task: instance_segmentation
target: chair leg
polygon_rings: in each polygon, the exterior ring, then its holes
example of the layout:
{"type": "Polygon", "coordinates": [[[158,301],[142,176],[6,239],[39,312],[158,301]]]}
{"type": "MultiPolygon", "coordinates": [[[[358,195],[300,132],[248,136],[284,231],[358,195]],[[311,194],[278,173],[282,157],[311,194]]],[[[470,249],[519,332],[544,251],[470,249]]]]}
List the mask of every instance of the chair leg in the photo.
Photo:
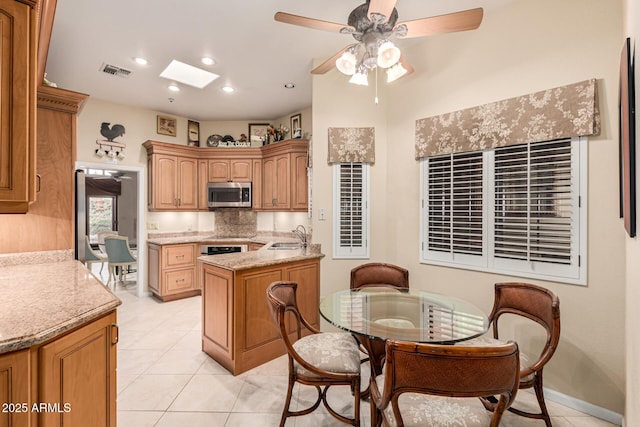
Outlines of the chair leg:
{"type": "Polygon", "coordinates": [[[511,412],[524,417],[544,420],[546,427],[552,427],[552,425],[549,412],[548,412],[544,398],[542,376],[542,369],[535,374],[535,377],[533,387],[541,412],[539,413],[531,413],[523,411],[513,407],[513,406],[507,410],[511,412]]]}
{"type": "Polygon", "coordinates": [[[285,425],[286,419],[289,415],[290,414],[289,409],[291,401],[294,384],[295,383],[294,379],[290,376],[288,383],[288,388],[286,397],[284,407],[282,414],[280,423],[279,427],[284,427],[285,425]]]}

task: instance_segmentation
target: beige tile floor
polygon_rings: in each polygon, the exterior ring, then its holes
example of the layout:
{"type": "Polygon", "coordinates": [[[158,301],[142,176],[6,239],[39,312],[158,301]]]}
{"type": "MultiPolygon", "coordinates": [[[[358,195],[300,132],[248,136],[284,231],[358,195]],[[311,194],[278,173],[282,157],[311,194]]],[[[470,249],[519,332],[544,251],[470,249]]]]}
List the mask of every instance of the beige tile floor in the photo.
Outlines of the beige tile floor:
{"type": "MultiPolygon", "coordinates": [[[[281,357],[235,378],[201,351],[201,297],[195,297],[164,303],[150,297],[139,298],[134,295],[134,286],[118,285],[116,292],[123,302],[118,311],[120,338],[118,349],[118,395],[117,402],[119,427],[172,426],[206,427],[278,426],[286,392],[287,374],[286,357],[281,357]]],[[[548,402],[554,427],[612,427],[609,423],[552,402],[548,402]]],[[[344,426],[320,408],[314,413],[306,416],[288,419],[286,426],[344,426]]],[[[352,399],[347,387],[338,387],[330,391],[330,400],[336,407],[352,413],[352,399]]],[[[525,419],[507,412],[500,426],[509,427],[545,426],[542,421],[525,419]]],[[[294,389],[294,403],[298,405],[313,400],[315,392],[308,387],[294,389]]],[[[369,403],[363,400],[361,407],[362,426],[370,426],[369,403]]],[[[522,406],[530,405],[536,400],[530,393],[521,392],[516,401],[522,406]]]]}

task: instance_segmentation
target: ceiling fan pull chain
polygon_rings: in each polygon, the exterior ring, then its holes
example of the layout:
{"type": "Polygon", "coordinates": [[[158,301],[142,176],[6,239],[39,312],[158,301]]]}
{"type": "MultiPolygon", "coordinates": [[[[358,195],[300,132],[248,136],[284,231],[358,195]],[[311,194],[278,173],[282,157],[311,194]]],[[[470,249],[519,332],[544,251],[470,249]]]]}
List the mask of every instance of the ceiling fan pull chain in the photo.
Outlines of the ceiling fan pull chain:
{"type": "Polygon", "coordinates": [[[378,95],[378,67],[376,67],[375,70],[375,96],[374,101],[377,106],[379,102],[378,95]]]}

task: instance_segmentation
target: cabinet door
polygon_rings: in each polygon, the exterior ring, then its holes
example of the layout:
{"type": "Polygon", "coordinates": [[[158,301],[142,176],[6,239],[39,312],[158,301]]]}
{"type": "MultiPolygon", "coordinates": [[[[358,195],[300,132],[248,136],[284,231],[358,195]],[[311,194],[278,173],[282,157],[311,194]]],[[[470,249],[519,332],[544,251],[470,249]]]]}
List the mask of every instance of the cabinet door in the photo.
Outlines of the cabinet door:
{"type": "Polygon", "coordinates": [[[230,160],[230,179],[235,182],[251,182],[252,178],[252,171],[253,167],[251,158],[247,160],[243,159],[237,160],[230,160]]]}
{"type": "Polygon", "coordinates": [[[276,166],[276,162],[275,158],[268,158],[263,160],[262,169],[262,192],[263,196],[262,201],[262,207],[266,210],[274,210],[276,203],[276,189],[277,183],[276,166]]]}
{"type": "Polygon", "coordinates": [[[306,153],[296,153],[292,155],[292,180],[291,187],[292,193],[291,207],[293,210],[304,211],[308,211],[308,186],[307,163],[308,162],[306,153]]]}
{"type": "Polygon", "coordinates": [[[31,7],[18,1],[0,0],[0,156],[0,213],[26,213],[31,201],[35,200],[35,154],[36,56],[35,43],[36,37],[34,11],[31,7]]]}
{"type": "Polygon", "coordinates": [[[276,190],[276,208],[279,210],[287,210],[291,207],[290,204],[290,164],[289,155],[284,155],[276,157],[276,175],[277,179],[276,190]]]}
{"type": "Polygon", "coordinates": [[[262,173],[262,168],[263,164],[262,160],[253,160],[252,163],[253,163],[252,196],[252,210],[261,210],[263,207],[263,188],[262,184],[263,180],[262,173]]]}
{"type": "Polygon", "coordinates": [[[179,168],[178,187],[178,209],[193,211],[198,209],[198,164],[196,159],[184,158],[178,157],[177,159],[179,168]]]}
{"type": "Polygon", "coordinates": [[[152,185],[152,208],[158,210],[175,210],[177,207],[177,189],[178,169],[177,158],[174,156],[160,155],[153,155],[151,166],[153,171],[151,175],[150,185],[152,185]]]}
{"type": "Polygon", "coordinates": [[[39,425],[43,427],[56,426],[116,426],[116,354],[117,334],[116,315],[115,311],[41,347],[39,351],[39,385],[39,401],[60,405],[60,412],[43,412],[39,414],[39,425]]]}
{"type": "Polygon", "coordinates": [[[29,425],[29,415],[31,407],[31,403],[29,397],[29,349],[6,354],[0,356],[0,404],[5,405],[14,405],[7,407],[3,406],[0,412],[0,427],[23,426],[29,425]]]}
{"type": "Polygon", "coordinates": [[[198,205],[198,210],[208,210],[207,197],[208,170],[208,161],[204,160],[200,160],[198,163],[198,187],[197,191],[198,205]]]}
{"type": "Polygon", "coordinates": [[[217,160],[209,160],[208,165],[208,170],[209,182],[226,182],[231,179],[230,166],[229,160],[217,160]]]}

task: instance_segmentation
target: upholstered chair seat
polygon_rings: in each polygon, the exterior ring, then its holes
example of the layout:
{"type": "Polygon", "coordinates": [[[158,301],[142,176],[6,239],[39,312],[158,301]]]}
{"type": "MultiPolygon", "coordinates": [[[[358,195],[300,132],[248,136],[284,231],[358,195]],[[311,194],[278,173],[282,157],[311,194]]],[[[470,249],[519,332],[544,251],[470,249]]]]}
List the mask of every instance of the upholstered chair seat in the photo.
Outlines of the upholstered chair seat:
{"type": "MultiPolygon", "coordinates": [[[[336,333],[325,333],[308,335],[293,343],[293,347],[298,354],[307,362],[315,367],[325,371],[337,373],[348,373],[355,374],[360,372],[360,354],[356,342],[351,334],[338,332],[336,333]]],[[[313,377],[319,375],[306,369],[298,363],[294,361],[294,367],[297,375],[301,375],[313,377]]]]}

